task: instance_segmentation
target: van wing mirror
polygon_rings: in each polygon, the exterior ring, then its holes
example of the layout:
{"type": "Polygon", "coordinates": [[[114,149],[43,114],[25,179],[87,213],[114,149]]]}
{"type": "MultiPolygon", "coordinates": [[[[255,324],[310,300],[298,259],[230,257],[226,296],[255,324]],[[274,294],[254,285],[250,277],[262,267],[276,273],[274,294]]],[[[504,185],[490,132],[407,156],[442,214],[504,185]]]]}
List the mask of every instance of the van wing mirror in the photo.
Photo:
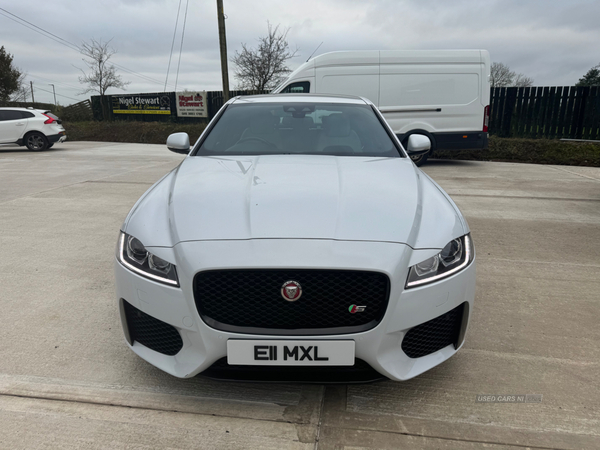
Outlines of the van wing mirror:
{"type": "Polygon", "coordinates": [[[178,132],[180,133],[175,133],[168,136],[167,141],[167,146],[169,150],[178,153],[185,154],[189,153],[190,147],[190,143],[188,134],[184,132],[178,132]]]}
{"type": "Polygon", "coordinates": [[[419,155],[424,154],[430,151],[431,147],[431,143],[430,139],[426,136],[421,134],[413,134],[409,136],[407,146],[407,152],[411,155],[419,155]]]}

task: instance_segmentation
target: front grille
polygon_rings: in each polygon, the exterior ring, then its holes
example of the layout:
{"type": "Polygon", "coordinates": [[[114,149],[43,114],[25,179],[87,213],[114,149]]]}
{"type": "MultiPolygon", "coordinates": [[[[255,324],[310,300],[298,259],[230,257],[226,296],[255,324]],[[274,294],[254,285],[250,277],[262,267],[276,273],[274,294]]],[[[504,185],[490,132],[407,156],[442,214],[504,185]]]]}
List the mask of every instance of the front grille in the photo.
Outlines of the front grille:
{"type": "Polygon", "coordinates": [[[360,359],[355,359],[355,364],[351,366],[265,366],[239,365],[228,365],[226,356],[217,361],[199,375],[224,380],[272,382],[311,383],[364,383],[381,380],[387,378],[373,369],[369,364],[360,359]]]}
{"type": "Polygon", "coordinates": [[[388,303],[390,282],[386,274],[375,272],[336,270],[277,269],[254,269],[250,270],[220,270],[199,272],[194,278],[194,295],[199,314],[209,326],[224,331],[257,334],[306,335],[353,333],[370,329],[376,326],[383,317],[388,303]],[[302,297],[292,303],[283,299],[280,291],[283,284],[291,280],[298,282],[302,287],[302,297]],[[366,306],[363,312],[349,313],[351,305],[366,306]]]}
{"type": "Polygon", "coordinates": [[[177,354],[181,349],[183,345],[182,339],[176,328],[145,313],[123,300],[124,309],[126,317],[127,324],[132,341],[136,341],[145,346],[157,352],[171,356],[177,354]]]}
{"type": "Polygon", "coordinates": [[[436,318],[415,327],[409,330],[403,339],[401,349],[411,358],[418,358],[435,352],[451,344],[458,346],[458,339],[462,322],[464,303],[456,308],[436,318]]]}

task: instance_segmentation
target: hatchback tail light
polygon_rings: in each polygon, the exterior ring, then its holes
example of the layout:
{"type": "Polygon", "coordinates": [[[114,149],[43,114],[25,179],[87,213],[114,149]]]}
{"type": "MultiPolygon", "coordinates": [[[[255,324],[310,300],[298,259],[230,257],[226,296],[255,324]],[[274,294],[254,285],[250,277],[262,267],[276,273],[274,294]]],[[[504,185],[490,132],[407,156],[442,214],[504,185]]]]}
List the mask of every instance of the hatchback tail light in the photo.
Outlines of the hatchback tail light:
{"type": "Polygon", "coordinates": [[[57,121],[53,118],[45,114],[42,114],[48,118],[49,119],[45,120],[44,124],[51,124],[57,121]]]}
{"type": "Polygon", "coordinates": [[[489,119],[490,107],[488,104],[484,109],[484,117],[483,128],[483,132],[488,132],[489,123],[489,119]]]}
{"type": "Polygon", "coordinates": [[[51,123],[61,124],[62,122],[58,117],[49,111],[47,111],[44,113],[41,114],[45,116],[48,118],[44,123],[45,124],[53,124],[51,123]]]}

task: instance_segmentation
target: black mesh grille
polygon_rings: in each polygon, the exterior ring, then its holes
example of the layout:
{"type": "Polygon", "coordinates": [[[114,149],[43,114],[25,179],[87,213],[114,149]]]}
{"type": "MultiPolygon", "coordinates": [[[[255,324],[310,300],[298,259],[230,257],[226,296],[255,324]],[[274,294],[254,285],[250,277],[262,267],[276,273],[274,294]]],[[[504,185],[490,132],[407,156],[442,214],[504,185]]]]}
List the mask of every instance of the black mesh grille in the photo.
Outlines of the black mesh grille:
{"type": "Polygon", "coordinates": [[[310,383],[363,383],[385,379],[386,377],[377,372],[367,363],[360,359],[356,359],[353,366],[262,366],[240,365],[229,365],[225,356],[199,375],[212,378],[243,381],[310,383]]]}
{"type": "Polygon", "coordinates": [[[125,301],[123,301],[124,309],[131,339],[157,352],[171,356],[177,354],[181,349],[183,345],[182,339],[178,331],[174,327],[151,316],[141,311],[125,301]]]}
{"type": "Polygon", "coordinates": [[[224,270],[200,272],[195,276],[194,287],[195,300],[200,315],[209,326],[225,331],[261,334],[308,335],[356,332],[374,328],[386,312],[389,294],[389,278],[383,273],[335,270],[289,270],[261,269],[257,270],[224,270]],[[302,287],[302,296],[297,301],[289,302],[283,299],[280,292],[282,285],[291,280],[298,282],[302,287]],[[349,313],[350,305],[365,306],[364,312],[349,313]]]}
{"type": "Polygon", "coordinates": [[[464,304],[443,315],[410,329],[405,336],[402,343],[402,349],[410,358],[418,358],[435,352],[451,344],[457,345],[458,338],[460,331],[462,321],[464,304]]]}

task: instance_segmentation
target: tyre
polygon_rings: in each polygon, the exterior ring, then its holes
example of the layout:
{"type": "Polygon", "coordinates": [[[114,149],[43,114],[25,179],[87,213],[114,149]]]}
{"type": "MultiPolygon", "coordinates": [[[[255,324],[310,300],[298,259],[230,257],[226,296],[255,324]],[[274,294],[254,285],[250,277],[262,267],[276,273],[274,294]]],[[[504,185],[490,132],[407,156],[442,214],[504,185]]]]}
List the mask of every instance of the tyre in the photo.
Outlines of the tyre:
{"type": "Polygon", "coordinates": [[[415,164],[420,167],[421,166],[426,162],[430,154],[429,152],[424,154],[414,156],[410,156],[410,157],[415,164]]]}
{"type": "Polygon", "coordinates": [[[49,143],[47,147],[48,149],[52,147],[53,147],[54,143],[49,143]]]}
{"type": "Polygon", "coordinates": [[[42,133],[36,132],[32,132],[25,137],[25,144],[28,149],[32,151],[40,151],[44,150],[48,148],[49,144],[46,138],[42,133]]]}

